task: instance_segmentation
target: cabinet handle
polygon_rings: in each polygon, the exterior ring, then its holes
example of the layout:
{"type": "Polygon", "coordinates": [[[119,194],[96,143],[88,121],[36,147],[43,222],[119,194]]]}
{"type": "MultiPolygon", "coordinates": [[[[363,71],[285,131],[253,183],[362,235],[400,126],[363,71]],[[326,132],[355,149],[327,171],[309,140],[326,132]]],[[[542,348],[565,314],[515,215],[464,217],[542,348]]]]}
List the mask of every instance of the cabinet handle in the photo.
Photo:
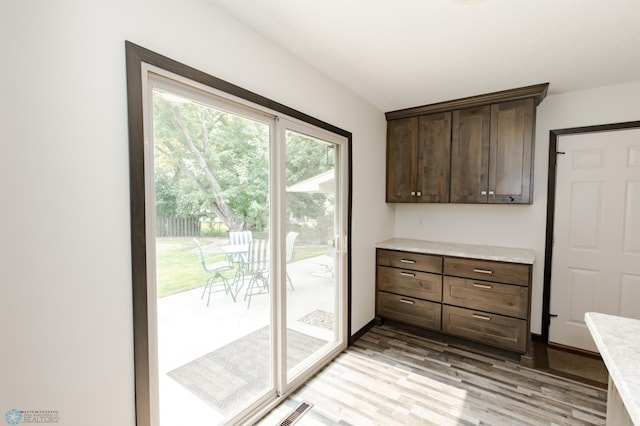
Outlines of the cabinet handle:
{"type": "Polygon", "coordinates": [[[415,260],[403,259],[401,259],[400,262],[402,263],[415,264],[416,262],[415,260]]]}
{"type": "Polygon", "coordinates": [[[492,270],[488,270],[484,269],[475,268],[474,267],[473,272],[477,273],[488,274],[490,275],[494,273],[493,272],[492,270]]]}
{"type": "Polygon", "coordinates": [[[492,289],[492,285],[481,284],[477,283],[473,283],[473,287],[475,287],[485,289],[492,289]]]}
{"type": "Polygon", "coordinates": [[[492,318],[485,316],[476,314],[472,314],[472,317],[478,319],[488,321],[492,320],[490,319],[492,318]]]}
{"type": "Polygon", "coordinates": [[[481,191],[481,195],[487,195],[487,191],[481,191]]]}
{"type": "Polygon", "coordinates": [[[400,299],[400,301],[401,303],[410,304],[412,305],[415,304],[415,301],[404,299],[400,299]]]}
{"type": "Polygon", "coordinates": [[[414,273],[400,272],[400,275],[403,276],[411,277],[415,277],[415,274],[414,273]]]}
{"type": "Polygon", "coordinates": [[[418,196],[422,196],[422,195],[421,191],[417,191],[419,192],[416,192],[417,197],[418,196]]]}
{"type": "Polygon", "coordinates": [[[495,192],[491,190],[487,193],[491,196],[495,195],[495,192]]]}
{"type": "Polygon", "coordinates": [[[416,194],[415,190],[414,192],[413,190],[411,193],[412,196],[415,196],[416,194]]]}

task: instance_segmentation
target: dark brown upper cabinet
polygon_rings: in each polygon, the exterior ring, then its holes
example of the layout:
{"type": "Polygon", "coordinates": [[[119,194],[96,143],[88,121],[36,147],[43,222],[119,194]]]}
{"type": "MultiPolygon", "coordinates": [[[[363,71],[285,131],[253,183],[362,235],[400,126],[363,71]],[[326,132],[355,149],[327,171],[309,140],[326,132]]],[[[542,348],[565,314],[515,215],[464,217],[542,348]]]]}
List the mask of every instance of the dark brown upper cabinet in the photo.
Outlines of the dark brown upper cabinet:
{"type": "Polygon", "coordinates": [[[534,124],[535,108],[533,98],[495,104],[491,108],[491,127],[488,198],[489,203],[510,203],[528,204],[533,202],[533,160],[534,146],[533,142],[535,130],[534,124]]]}
{"type": "Polygon", "coordinates": [[[451,112],[446,112],[390,121],[388,125],[387,166],[387,187],[386,196],[387,202],[449,202],[451,123],[451,112]]]}
{"type": "Polygon", "coordinates": [[[451,196],[450,201],[456,203],[487,203],[488,176],[490,141],[490,124],[491,110],[490,106],[453,111],[453,125],[451,149],[451,196]]]}
{"type": "Polygon", "coordinates": [[[386,113],[388,124],[387,147],[387,202],[397,202],[527,204],[533,201],[533,161],[535,121],[535,108],[546,96],[548,83],[386,113]]]}
{"type": "Polygon", "coordinates": [[[387,202],[410,202],[415,201],[415,174],[417,155],[418,121],[418,117],[395,120],[388,122],[387,131],[387,181],[386,198],[387,202]]]}

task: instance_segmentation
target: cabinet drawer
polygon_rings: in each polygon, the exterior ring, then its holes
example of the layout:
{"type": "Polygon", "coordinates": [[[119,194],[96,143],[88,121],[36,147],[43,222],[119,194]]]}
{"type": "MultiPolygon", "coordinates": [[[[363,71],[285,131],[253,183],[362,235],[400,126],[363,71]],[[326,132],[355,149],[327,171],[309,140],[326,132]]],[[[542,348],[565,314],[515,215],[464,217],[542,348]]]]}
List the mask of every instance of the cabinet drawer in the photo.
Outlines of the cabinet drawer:
{"type": "Polygon", "coordinates": [[[377,315],[386,318],[425,328],[436,330],[440,330],[441,322],[441,312],[442,306],[440,303],[436,303],[414,298],[379,291],[377,294],[377,315]]]}
{"type": "Polygon", "coordinates": [[[443,302],[448,304],[525,319],[527,318],[528,312],[528,287],[461,278],[446,276],[444,277],[443,292],[443,302]]]}
{"type": "Polygon", "coordinates": [[[444,260],[444,274],[468,278],[515,284],[523,286],[529,286],[530,265],[482,260],[455,258],[446,257],[444,260]]]}
{"type": "Polygon", "coordinates": [[[404,269],[442,274],[442,257],[432,255],[398,251],[386,250],[379,249],[377,252],[377,265],[393,267],[404,269]]]}
{"type": "Polygon", "coordinates": [[[378,266],[378,290],[439,302],[442,300],[442,275],[438,275],[429,273],[378,266]]]}
{"type": "Polygon", "coordinates": [[[527,344],[527,321],[493,314],[445,305],[442,306],[442,330],[447,333],[483,343],[523,353],[526,352],[527,344]]]}

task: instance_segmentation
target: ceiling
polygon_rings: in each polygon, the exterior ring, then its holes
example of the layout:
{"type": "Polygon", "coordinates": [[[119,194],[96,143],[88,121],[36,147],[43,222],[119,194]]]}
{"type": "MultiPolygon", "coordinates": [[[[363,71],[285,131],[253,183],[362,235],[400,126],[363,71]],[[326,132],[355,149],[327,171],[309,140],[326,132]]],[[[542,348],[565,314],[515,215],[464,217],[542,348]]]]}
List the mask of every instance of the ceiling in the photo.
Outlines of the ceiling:
{"type": "Polygon", "coordinates": [[[540,83],[550,82],[549,94],[559,93],[640,80],[640,0],[321,0],[211,0],[235,17],[321,72],[342,84],[384,112],[540,83]]]}

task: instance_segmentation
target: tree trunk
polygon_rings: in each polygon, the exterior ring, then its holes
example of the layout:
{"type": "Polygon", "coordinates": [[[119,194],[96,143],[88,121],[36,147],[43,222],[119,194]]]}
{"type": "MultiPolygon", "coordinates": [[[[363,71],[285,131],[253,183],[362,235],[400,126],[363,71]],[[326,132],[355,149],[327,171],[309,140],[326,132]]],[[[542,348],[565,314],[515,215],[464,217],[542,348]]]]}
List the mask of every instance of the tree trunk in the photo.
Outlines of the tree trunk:
{"type": "MultiPolygon", "coordinates": [[[[228,205],[222,198],[222,189],[217,180],[209,168],[205,159],[195,145],[191,136],[181,117],[179,112],[175,106],[172,107],[174,117],[180,128],[187,146],[196,159],[198,167],[201,169],[210,188],[207,188],[193,173],[186,165],[183,159],[179,157],[179,162],[181,170],[192,178],[196,182],[203,192],[211,194],[213,198],[211,205],[217,217],[223,221],[229,230],[238,230],[242,228],[243,224],[238,222],[235,214],[228,205]]],[[[168,141],[164,144],[174,153],[177,151],[168,141]]],[[[206,132],[203,126],[203,132],[206,132]]],[[[204,117],[200,117],[201,121],[204,117]]]]}

